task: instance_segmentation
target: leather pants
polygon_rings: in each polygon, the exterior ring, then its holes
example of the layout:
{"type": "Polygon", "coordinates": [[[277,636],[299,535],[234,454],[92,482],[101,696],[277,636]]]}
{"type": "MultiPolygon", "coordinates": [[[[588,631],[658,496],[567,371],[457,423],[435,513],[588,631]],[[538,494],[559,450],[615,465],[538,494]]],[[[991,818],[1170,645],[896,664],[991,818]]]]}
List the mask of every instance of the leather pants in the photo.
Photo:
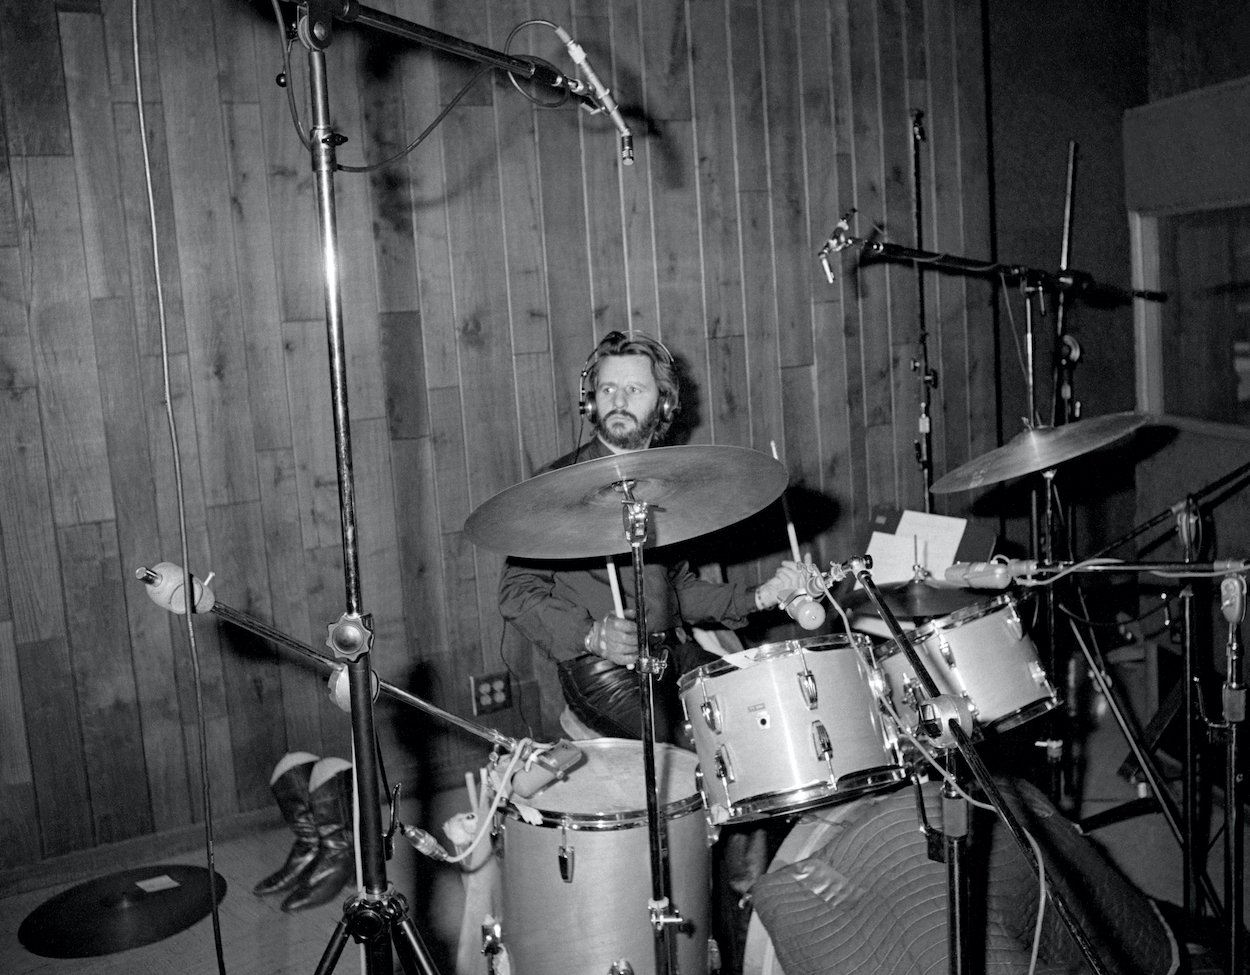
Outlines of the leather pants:
{"type": "MultiPolygon", "coordinates": [[[[571,660],[559,662],[557,668],[561,687],[566,703],[577,718],[603,736],[638,740],[642,739],[642,726],[639,673],[592,654],[583,654],[571,660]]],[[[689,670],[718,659],[693,642],[680,643],[663,641],[663,633],[652,636],[653,653],[659,653],[655,643],[668,651],[668,661],[660,678],[652,682],[656,741],[691,747],[690,739],[683,729],[684,720],[677,685],[678,678],[689,670]]]]}

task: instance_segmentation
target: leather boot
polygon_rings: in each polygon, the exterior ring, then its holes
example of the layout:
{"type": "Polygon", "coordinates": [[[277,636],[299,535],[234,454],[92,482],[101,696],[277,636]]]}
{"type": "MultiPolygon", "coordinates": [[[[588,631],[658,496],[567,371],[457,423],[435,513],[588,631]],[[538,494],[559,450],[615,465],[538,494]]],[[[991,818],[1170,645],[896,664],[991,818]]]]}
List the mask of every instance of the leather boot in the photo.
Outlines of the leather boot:
{"type": "Polygon", "coordinates": [[[262,896],[286,890],[294,886],[301,873],[311,865],[319,849],[319,843],[309,799],[309,781],[311,771],[318,757],[308,753],[288,753],[276,766],[270,782],[271,789],[284,819],[295,835],[295,840],[283,865],[276,871],[258,882],[252,890],[255,895],[262,896]]]}
{"type": "Polygon", "coordinates": [[[322,759],[312,770],[309,789],[310,803],[318,841],[318,850],[312,863],[300,877],[297,885],[281,905],[283,911],[296,911],[319,906],[333,899],[355,872],[352,805],[353,801],[352,765],[343,759],[322,759]]]}

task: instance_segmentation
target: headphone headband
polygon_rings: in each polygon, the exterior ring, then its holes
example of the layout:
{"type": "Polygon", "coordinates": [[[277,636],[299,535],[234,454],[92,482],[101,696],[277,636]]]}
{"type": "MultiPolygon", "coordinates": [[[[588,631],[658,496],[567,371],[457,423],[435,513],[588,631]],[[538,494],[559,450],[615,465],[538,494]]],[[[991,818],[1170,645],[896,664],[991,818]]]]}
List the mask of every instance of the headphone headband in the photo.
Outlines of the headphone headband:
{"type": "Polygon", "coordinates": [[[642,355],[653,361],[653,371],[658,370],[667,377],[669,388],[661,388],[659,402],[665,430],[678,407],[677,388],[672,376],[676,364],[673,355],[662,342],[642,332],[633,330],[626,331],[614,330],[603,337],[587,358],[580,375],[579,409],[593,425],[597,419],[595,411],[595,392],[588,381],[600,361],[607,356],[642,355]]]}

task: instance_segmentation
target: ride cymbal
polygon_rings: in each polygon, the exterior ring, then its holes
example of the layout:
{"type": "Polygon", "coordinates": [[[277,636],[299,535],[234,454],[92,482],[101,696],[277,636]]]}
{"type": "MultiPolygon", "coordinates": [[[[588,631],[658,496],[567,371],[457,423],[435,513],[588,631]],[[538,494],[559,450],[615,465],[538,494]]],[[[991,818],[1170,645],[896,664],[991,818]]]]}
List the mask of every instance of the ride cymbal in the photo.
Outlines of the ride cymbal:
{"type": "Polygon", "coordinates": [[[568,559],[612,555],[631,551],[624,529],[622,484],[630,482],[633,499],[650,503],[648,544],[653,547],[675,543],[715,531],[752,515],[778,498],[788,482],[788,471],[779,461],[755,450],[733,446],[701,445],[653,448],[598,458],[544,473],[502,491],[480,505],[465,522],[465,533],[477,545],[502,554],[535,559],[568,559]]]}
{"type": "MultiPolygon", "coordinates": [[[[18,940],[32,953],[49,958],[77,958],[104,955],[150,944],[182,931],[209,914],[211,907],[209,875],[207,868],[178,865],[159,865],[126,870],[74,886],[47,900],[24,919],[18,930],[18,940]]],[[[219,903],[226,893],[226,880],[216,873],[216,892],[219,903]]]]}
{"type": "Polygon", "coordinates": [[[939,478],[931,487],[932,493],[947,493],[974,489],[1054,467],[1059,464],[1112,444],[1154,420],[1151,415],[1125,412],[1107,415],[1056,427],[1044,427],[1023,431],[1007,443],[972,460],[939,478]]]}

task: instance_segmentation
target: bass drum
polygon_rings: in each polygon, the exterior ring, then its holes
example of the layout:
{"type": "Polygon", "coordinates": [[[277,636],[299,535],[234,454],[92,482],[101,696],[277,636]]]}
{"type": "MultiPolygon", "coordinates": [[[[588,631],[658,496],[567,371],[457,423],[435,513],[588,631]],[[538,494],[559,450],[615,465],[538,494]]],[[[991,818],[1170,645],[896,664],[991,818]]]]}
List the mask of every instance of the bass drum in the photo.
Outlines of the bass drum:
{"type": "MultiPolygon", "coordinates": [[[[496,822],[502,871],[502,944],[509,957],[511,975],[583,975],[606,972],[626,961],[635,975],[655,975],[656,938],[649,916],[652,886],[642,742],[618,739],[578,740],[587,761],[530,799],[526,806],[508,805],[496,822]]],[[[706,973],[708,968],[710,862],[708,828],[695,783],[696,755],[671,745],[656,744],[656,776],[660,810],[668,847],[670,901],[685,923],[673,932],[681,972],[706,973]]]]}
{"type": "MultiPolygon", "coordinates": [[[[828,823],[822,818],[819,810],[805,815],[796,823],[778,849],[770,865],[771,870],[805,859],[812,855],[829,841],[828,823]]],[[[742,975],[785,975],[770,936],[757,914],[751,912],[743,957],[742,975]]]]}

